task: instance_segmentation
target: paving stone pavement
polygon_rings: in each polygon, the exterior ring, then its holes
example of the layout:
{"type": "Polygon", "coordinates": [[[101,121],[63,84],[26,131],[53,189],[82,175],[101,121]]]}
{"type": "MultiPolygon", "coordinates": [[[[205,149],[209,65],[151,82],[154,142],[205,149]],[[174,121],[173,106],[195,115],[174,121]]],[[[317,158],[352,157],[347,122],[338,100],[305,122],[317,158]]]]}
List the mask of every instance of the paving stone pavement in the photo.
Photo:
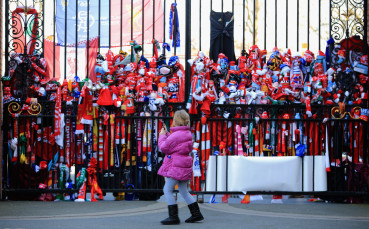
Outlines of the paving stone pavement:
{"type": "MultiPolygon", "coordinates": [[[[178,194],[179,214],[182,223],[174,227],[179,228],[282,228],[322,228],[326,229],[333,228],[369,228],[369,204],[340,204],[328,202],[309,202],[310,197],[298,198],[283,197],[282,204],[271,204],[271,196],[262,196],[262,199],[253,201],[249,204],[240,204],[241,199],[237,196],[232,196],[227,203],[222,203],[220,195],[215,196],[215,203],[208,203],[211,197],[209,194],[204,197],[204,203],[199,205],[206,220],[191,225],[183,222],[191,214],[182,198],[178,194]]],[[[80,228],[170,228],[175,226],[161,225],[159,221],[167,217],[167,207],[163,197],[156,201],[114,201],[113,197],[108,194],[104,201],[79,203],[63,201],[53,202],[23,201],[0,201],[0,229],[7,228],[80,228]]]]}

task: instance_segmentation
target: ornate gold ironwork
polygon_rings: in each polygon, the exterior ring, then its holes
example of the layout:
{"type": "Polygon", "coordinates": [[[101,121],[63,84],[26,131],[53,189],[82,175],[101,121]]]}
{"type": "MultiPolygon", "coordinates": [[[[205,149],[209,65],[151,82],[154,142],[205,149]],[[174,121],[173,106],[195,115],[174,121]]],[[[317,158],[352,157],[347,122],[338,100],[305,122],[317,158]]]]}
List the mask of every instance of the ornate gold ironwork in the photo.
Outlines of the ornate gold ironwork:
{"type": "Polygon", "coordinates": [[[18,102],[11,102],[8,106],[8,110],[10,114],[20,114],[21,112],[21,107],[18,102]]]}
{"type": "Polygon", "coordinates": [[[30,105],[30,109],[28,111],[29,114],[32,115],[37,115],[41,113],[42,108],[40,104],[38,103],[34,103],[30,105]]]}

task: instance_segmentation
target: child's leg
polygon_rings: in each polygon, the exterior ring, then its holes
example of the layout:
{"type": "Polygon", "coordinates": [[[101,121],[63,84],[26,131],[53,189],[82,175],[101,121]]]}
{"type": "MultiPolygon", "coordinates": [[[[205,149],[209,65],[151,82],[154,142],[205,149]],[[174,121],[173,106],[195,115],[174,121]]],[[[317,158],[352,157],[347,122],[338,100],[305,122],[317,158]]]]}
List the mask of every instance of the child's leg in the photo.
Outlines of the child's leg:
{"type": "Polygon", "coordinates": [[[188,206],[189,205],[195,202],[194,198],[192,197],[187,188],[187,181],[178,181],[178,188],[180,193],[186,202],[188,206]]]}
{"type": "Polygon", "coordinates": [[[165,184],[163,190],[166,200],[168,205],[175,205],[176,203],[176,202],[173,196],[173,191],[175,187],[175,186],[178,181],[171,178],[166,178],[165,184]]]}

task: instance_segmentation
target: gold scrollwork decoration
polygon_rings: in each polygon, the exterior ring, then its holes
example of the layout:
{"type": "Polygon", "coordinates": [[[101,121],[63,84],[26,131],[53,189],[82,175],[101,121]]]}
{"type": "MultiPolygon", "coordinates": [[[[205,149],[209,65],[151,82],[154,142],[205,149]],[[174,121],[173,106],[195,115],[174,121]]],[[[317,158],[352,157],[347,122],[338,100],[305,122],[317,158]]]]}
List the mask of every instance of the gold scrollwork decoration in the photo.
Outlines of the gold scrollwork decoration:
{"type": "Polygon", "coordinates": [[[352,112],[346,112],[345,110],[345,106],[343,105],[342,107],[342,104],[339,108],[338,106],[332,108],[331,111],[332,118],[337,119],[343,119],[347,114],[353,119],[361,119],[358,117],[354,117],[356,116],[352,114],[355,114],[361,110],[361,107],[356,107],[352,108],[352,112]]]}
{"type": "Polygon", "coordinates": [[[32,115],[37,115],[41,113],[42,108],[40,104],[38,103],[34,103],[30,105],[30,109],[28,111],[29,114],[32,115]]]}
{"type": "Polygon", "coordinates": [[[21,105],[20,107],[19,103],[15,102],[11,102],[8,106],[8,110],[10,114],[20,114],[21,112],[21,105]]]}

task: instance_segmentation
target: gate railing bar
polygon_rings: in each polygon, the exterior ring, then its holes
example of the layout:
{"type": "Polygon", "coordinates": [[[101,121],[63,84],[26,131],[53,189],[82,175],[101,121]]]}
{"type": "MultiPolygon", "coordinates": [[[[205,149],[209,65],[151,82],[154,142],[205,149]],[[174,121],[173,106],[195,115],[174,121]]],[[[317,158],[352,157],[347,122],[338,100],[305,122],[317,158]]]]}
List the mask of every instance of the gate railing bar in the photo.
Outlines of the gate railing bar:
{"type": "MultiPolygon", "coordinates": [[[[176,55],[177,42],[176,38],[177,40],[177,21],[178,11],[176,11],[178,10],[174,11],[173,15],[173,19],[174,23],[173,21],[174,31],[173,37],[174,45],[174,55],[176,55]]],[[[178,2],[175,0],[175,4],[176,3],[178,2]]],[[[176,5],[177,9],[179,8],[176,5]]]]}
{"type": "Polygon", "coordinates": [[[232,0],[232,14],[234,14],[234,0],[232,0]]]}
{"type": "Polygon", "coordinates": [[[288,3],[289,5],[288,0],[286,0],[286,16],[285,14],[286,18],[286,48],[288,48],[288,3]]]}
{"type": "Polygon", "coordinates": [[[243,9],[242,7],[243,11],[243,31],[242,29],[243,33],[241,34],[243,34],[242,47],[243,47],[242,52],[243,54],[245,51],[245,0],[243,0],[243,9]]]}
{"type": "MultiPolygon", "coordinates": [[[[186,17],[185,38],[185,60],[191,59],[191,0],[186,0],[186,17]]],[[[185,65],[185,83],[186,87],[185,96],[185,101],[187,101],[189,96],[189,91],[191,83],[191,67],[187,60],[186,62],[185,65]]]]}
{"type": "Polygon", "coordinates": [[[77,62],[78,58],[78,1],[76,1],[76,22],[75,31],[76,35],[75,42],[75,74],[77,77],[78,73],[78,60],[77,62]]]}
{"type": "MultiPolygon", "coordinates": [[[[131,40],[133,40],[133,0],[131,0],[131,31],[130,29],[131,35],[131,40]]],[[[155,7],[154,5],[153,9],[155,7]]]]}
{"type": "MultiPolygon", "coordinates": [[[[225,25],[224,20],[224,0],[221,0],[221,14],[222,12],[221,16],[222,24],[222,28],[223,30],[225,25]]],[[[223,45],[224,39],[224,35],[222,32],[221,37],[221,45],[220,52],[223,53],[224,53],[224,43],[223,45]]]]}
{"type": "MultiPolygon", "coordinates": [[[[56,31],[56,0],[54,0],[53,5],[53,78],[55,78],[55,54],[56,38],[56,33],[55,35],[56,31]]],[[[7,51],[6,54],[8,53],[7,51]]],[[[7,0],[6,2],[8,2],[7,0]]],[[[8,37],[7,35],[6,37],[8,37]]]]}
{"type": "Polygon", "coordinates": [[[101,0],[99,0],[98,7],[98,21],[99,19],[98,26],[98,51],[100,54],[101,38],[101,0]]]}
{"type": "MultiPolygon", "coordinates": [[[[90,0],[88,0],[87,3],[87,60],[86,77],[88,80],[89,76],[89,63],[90,55],[89,51],[90,47],[89,38],[90,40],[89,34],[90,36],[90,0]]],[[[110,47],[110,31],[109,33],[109,49],[110,47]]],[[[110,24],[109,26],[109,32],[110,30],[110,24]]],[[[110,22],[110,18],[109,16],[109,20],[110,22]]],[[[110,11],[110,8],[109,9],[110,11]]]]}
{"type": "MultiPolygon", "coordinates": [[[[363,38],[364,44],[369,44],[368,43],[368,39],[367,41],[368,35],[368,13],[367,15],[368,9],[368,4],[369,4],[367,0],[365,3],[364,1],[364,17],[363,15],[364,21],[364,33],[363,38]]],[[[367,54],[368,54],[368,46],[366,45],[364,47],[364,53],[367,54]]]]}
{"type": "MultiPolygon", "coordinates": [[[[210,16],[211,16],[213,8],[212,9],[213,5],[213,1],[211,0],[210,0],[210,16]]],[[[209,51],[211,47],[210,48],[210,43],[209,46],[209,51]]],[[[211,29],[210,27],[210,31],[211,33],[211,29]]],[[[190,77],[189,79],[191,79],[190,77]]],[[[211,23],[211,22],[210,21],[210,23],[211,23]]],[[[211,27],[211,24],[210,25],[211,27]]],[[[190,88],[190,87],[189,86],[189,88],[190,88]]],[[[186,96],[186,98],[187,98],[187,97],[186,96]]],[[[187,101],[187,100],[186,99],[186,101],[187,101]]]]}
{"type": "MultiPolygon", "coordinates": [[[[346,36],[346,38],[349,38],[349,20],[346,20],[345,30],[346,36]]],[[[345,58],[346,63],[349,63],[349,52],[347,51],[345,52],[346,56],[346,60],[345,58]]],[[[349,14],[348,7],[348,0],[346,0],[346,10],[347,14],[349,14]]],[[[349,39],[346,39],[346,46],[348,50],[350,46],[349,45],[349,39]]]]}
{"type": "MultiPolygon", "coordinates": [[[[109,0],[109,41],[108,46],[110,50],[111,48],[111,9],[112,5],[111,4],[111,0],[109,0]]],[[[89,16],[88,18],[88,23],[89,21],[89,16]]],[[[88,29],[89,31],[89,26],[87,27],[88,29]]],[[[89,0],[88,1],[89,3],[89,0]]]]}
{"type": "Polygon", "coordinates": [[[267,29],[266,28],[267,14],[267,10],[266,3],[267,5],[267,0],[264,0],[264,49],[267,49],[266,46],[267,29]]]}
{"type": "Polygon", "coordinates": [[[253,3],[253,45],[255,45],[256,41],[256,0],[254,0],[253,3]]]}
{"type": "MultiPolygon", "coordinates": [[[[21,119],[17,118],[16,121],[17,119],[17,131],[15,135],[16,137],[17,135],[17,139],[20,139],[20,126],[21,124],[19,120],[21,119]]],[[[21,162],[20,161],[20,157],[21,153],[20,151],[20,147],[17,147],[17,156],[18,154],[17,163],[21,162]]],[[[19,187],[19,180],[17,179],[16,187],[19,187]]],[[[17,174],[20,174],[18,170],[20,169],[18,167],[17,169],[17,174]]]]}
{"type": "MultiPolygon", "coordinates": [[[[4,11],[5,17],[5,23],[4,27],[5,47],[4,49],[5,53],[5,74],[3,75],[7,75],[9,71],[9,36],[6,35],[11,33],[9,32],[11,31],[9,27],[10,26],[9,21],[9,2],[7,1],[5,1],[5,13],[4,11]]],[[[0,25],[1,26],[3,26],[4,25],[0,25]]],[[[1,72],[0,74],[2,74],[1,72]]]]}
{"type": "MultiPolygon", "coordinates": [[[[122,50],[122,42],[123,38],[122,40],[123,34],[122,28],[123,24],[123,3],[122,1],[124,0],[120,0],[120,50],[122,50]]],[[[143,19],[142,22],[143,24],[143,19]]]]}
{"type": "MultiPolygon", "coordinates": [[[[24,36],[24,44],[23,51],[25,52],[23,52],[26,56],[27,52],[27,37],[25,33],[24,36]]],[[[28,25],[27,20],[27,14],[25,14],[24,19],[25,17],[24,22],[24,33],[28,30],[28,26],[26,25],[28,25]]],[[[26,11],[28,7],[27,0],[25,0],[25,9],[26,11]]]]}
{"type": "MultiPolygon", "coordinates": [[[[368,163],[368,157],[369,151],[368,147],[369,148],[367,144],[367,142],[368,141],[364,140],[364,146],[363,159],[364,162],[368,163]]],[[[368,125],[363,125],[363,127],[364,139],[369,139],[368,134],[369,136],[368,131],[368,125]]]]}
{"type": "Polygon", "coordinates": [[[164,5],[163,9],[164,7],[163,12],[164,10],[163,14],[164,12],[163,16],[164,14],[163,19],[164,26],[163,29],[163,43],[165,43],[166,39],[166,0],[164,0],[164,5]]]}
{"type": "Polygon", "coordinates": [[[319,15],[319,19],[318,22],[319,20],[318,33],[318,50],[321,50],[321,0],[319,0],[319,8],[318,6],[319,13],[318,11],[319,15]]]}
{"type": "Polygon", "coordinates": [[[308,20],[307,24],[308,22],[307,29],[307,41],[308,45],[307,48],[310,49],[310,0],[308,0],[308,5],[307,12],[308,20]]]}
{"type": "Polygon", "coordinates": [[[296,13],[297,11],[297,17],[296,15],[297,19],[297,47],[296,51],[299,52],[299,9],[300,11],[299,6],[299,1],[297,1],[297,9],[296,13]]]}
{"type": "MultiPolygon", "coordinates": [[[[142,0],[142,32],[141,30],[142,38],[142,42],[141,40],[142,46],[142,55],[144,55],[144,30],[145,32],[144,24],[145,26],[144,19],[144,3],[145,5],[144,1],[146,0],[142,0]]],[[[165,13],[165,6],[164,8],[164,15],[165,13]]],[[[165,26],[165,21],[164,23],[164,28],[165,26]]],[[[121,48],[122,50],[122,45],[121,48]]]]}
{"type": "MultiPolygon", "coordinates": [[[[351,122],[353,123],[349,123],[352,124],[347,128],[352,130],[351,131],[350,136],[347,137],[349,138],[348,141],[351,137],[352,141],[350,143],[350,147],[352,151],[351,153],[352,153],[353,162],[352,163],[354,169],[354,164],[355,164],[354,162],[355,154],[354,141],[355,133],[353,132],[354,130],[354,122],[351,122]]],[[[353,189],[354,177],[354,170],[353,168],[350,172],[351,172],[352,181],[351,182],[349,185],[349,189],[350,191],[352,187],[353,189]]]]}
{"type": "Polygon", "coordinates": [[[199,50],[202,50],[201,45],[202,41],[201,43],[201,31],[202,33],[201,28],[201,13],[202,15],[201,11],[202,7],[201,9],[201,0],[199,0],[199,50]]]}
{"type": "MultiPolygon", "coordinates": [[[[67,45],[67,16],[68,6],[66,1],[65,6],[65,19],[64,24],[65,22],[64,35],[64,79],[66,79],[67,75],[67,45]]],[[[55,56],[55,53],[54,54],[55,56]]]]}
{"type": "MultiPolygon", "coordinates": [[[[152,39],[155,39],[155,7],[153,7],[153,20],[152,18],[153,22],[153,30],[152,39]]],[[[155,51],[155,45],[154,43],[152,51],[154,57],[155,51]]],[[[155,6],[155,0],[153,0],[153,6],[155,6]]]]}
{"type": "MultiPolygon", "coordinates": [[[[329,3],[329,10],[330,8],[329,13],[329,29],[330,27],[329,32],[329,37],[332,37],[332,9],[331,11],[332,7],[332,1],[330,0],[329,3]]],[[[331,50],[330,51],[331,53],[331,50]]]]}
{"type": "MultiPolygon", "coordinates": [[[[213,11],[213,0],[210,0],[210,16],[211,18],[211,14],[213,11]]],[[[211,32],[211,20],[210,22],[210,34],[211,32]]],[[[210,45],[209,43],[209,51],[211,47],[210,48],[211,43],[210,45]]]]}
{"type": "Polygon", "coordinates": [[[44,51],[45,53],[44,45],[45,33],[44,35],[45,28],[44,24],[45,18],[45,13],[44,0],[42,0],[42,32],[43,30],[42,35],[42,52],[41,54],[43,58],[44,56],[44,51]]]}
{"type": "Polygon", "coordinates": [[[275,47],[279,46],[277,44],[277,27],[278,29],[277,24],[278,20],[277,20],[278,18],[277,17],[278,9],[277,0],[275,0],[275,47]]]}
{"type": "MultiPolygon", "coordinates": [[[[29,176],[28,179],[28,188],[30,188],[31,182],[30,184],[31,180],[31,176],[29,176]]],[[[27,127],[27,123],[25,119],[23,121],[23,125],[26,129],[27,127]]],[[[30,175],[32,167],[30,166],[28,166],[28,172],[30,175]]],[[[31,154],[30,153],[28,159],[25,159],[29,161],[28,162],[32,161],[30,160],[31,158],[30,159],[31,154]]],[[[25,129],[24,133],[24,135],[26,131],[25,129]]],[[[27,171],[26,169],[25,171],[27,171]]]]}
{"type": "MultiPolygon", "coordinates": [[[[0,82],[0,126],[3,127],[3,109],[4,111],[3,102],[3,84],[4,83],[0,82]]],[[[0,4],[1,11],[0,12],[0,36],[2,41],[3,31],[3,29],[7,27],[3,26],[3,13],[2,8],[3,10],[3,1],[1,1],[0,4]]],[[[4,145],[3,129],[0,133],[0,147],[1,145],[0,152],[0,158],[3,162],[3,152],[6,148],[2,146],[4,145]]],[[[0,51],[1,55],[0,60],[0,76],[2,76],[3,66],[3,60],[2,58],[3,46],[1,41],[0,46],[0,51]]],[[[2,182],[3,178],[3,163],[1,163],[0,166],[0,179],[2,182]]],[[[0,200],[2,200],[2,192],[3,184],[1,181],[0,186],[0,200]]],[[[6,160],[4,160],[4,164],[6,164],[6,160]]],[[[5,37],[8,34],[4,34],[5,37]]]]}

